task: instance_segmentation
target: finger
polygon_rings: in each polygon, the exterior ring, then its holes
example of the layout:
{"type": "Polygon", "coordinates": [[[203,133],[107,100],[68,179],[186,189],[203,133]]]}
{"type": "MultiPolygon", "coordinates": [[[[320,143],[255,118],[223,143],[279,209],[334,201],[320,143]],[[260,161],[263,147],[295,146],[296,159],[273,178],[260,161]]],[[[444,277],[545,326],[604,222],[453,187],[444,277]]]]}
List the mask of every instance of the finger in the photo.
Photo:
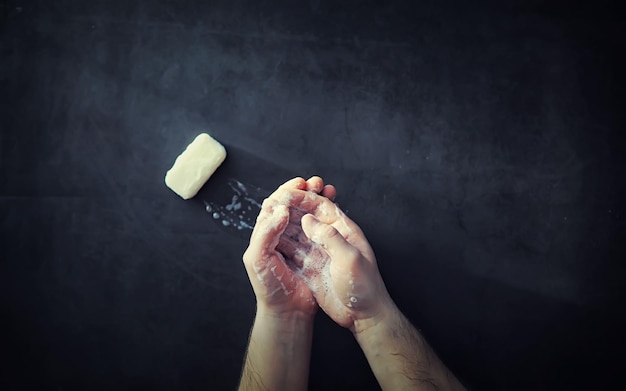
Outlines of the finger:
{"type": "MultiPolygon", "coordinates": [[[[351,243],[351,236],[363,236],[360,228],[339,209],[332,201],[327,198],[308,191],[283,189],[274,193],[272,197],[273,201],[288,206],[291,212],[290,223],[294,224],[298,216],[309,213],[314,215],[321,223],[332,225],[351,243]]],[[[359,246],[359,250],[362,250],[359,246]]]]}
{"type": "Polygon", "coordinates": [[[277,190],[280,189],[293,189],[306,190],[307,186],[308,183],[301,177],[296,177],[294,178],[289,180],[279,186],[277,190]]]}
{"type": "Polygon", "coordinates": [[[311,214],[308,214],[302,217],[302,228],[306,236],[313,242],[318,244],[324,248],[333,259],[343,260],[346,259],[358,259],[359,254],[358,250],[347,241],[336,228],[328,224],[324,224],[311,214]]]}
{"type": "Polygon", "coordinates": [[[301,223],[301,219],[306,213],[306,212],[298,208],[292,207],[293,208],[289,208],[289,215],[290,213],[289,220],[289,224],[295,226],[300,227],[301,223]]]}
{"type": "Polygon", "coordinates": [[[271,199],[278,199],[278,195],[286,191],[295,190],[306,190],[307,186],[307,182],[301,177],[297,177],[287,181],[281,185],[272,193],[266,198],[271,199]]]}
{"type": "Polygon", "coordinates": [[[282,236],[281,237],[277,246],[277,250],[283,255],[286,264],[291,268],[295,270],[297,269],[301,269],[303,265],[304,255],[307,250],[305,250],[301,247],[299,242],[294,241],[288,237],[282,236]]]}
{"type": "Polygon", "coordinates": [[[272,194],[271,198],[279,203],[289,206],[291,208],[296,208],[306,212],[307,213],[314,213],[321,204],[325,203],[332,204],[332,202],[326,198],[312,192],[295,189],[280,189],[272,194]]]}
{"type": "Polygon", "coordinates": [[[308,213],[312,214],[323,223],[328,224],[332,224],[345,236],[349,235],[351,231],[355,230],[356,226],[332,201],[325,197],[311,192],[299,190],[283,190],[279,192],[276,192],[273,196],[274,201],[289,206],[292,215],[290,219],[292,223],[300,216],[308,213]],[[346,224],[342,224],[334,225],[340,220],[346,224]]]}
{"type": "Polygon", "coordinates": [[[322,178],[318,176],[313,176],[306,181],[307,187],[305,190],[311,191],[319,194],[333,201],[337,194],[336,189],[333,185],[324,185],[324,182],[322,178]]]}
{"type": "Polygon", "coordinates": [[[303,232],[300,225],[290,224],[286,227],[281,236],[282,237],[288,238],[293,241],[304,245],[306,244],[310,245],[310,241],[303,232]]]}
{"type": "Polygon", "coordinates": [[[332,185],[325,185],[320,194],[325,197],[331,200],[333,202],[336,197],[337,193],[336,188],[332,185]]]}
{"type": "Polygon", "coordinates": [[[311,191],[316,193],[320,193],[323,189],[324,187],[324,183],[321,177],[317,176],[313,176],[306,181],[307,185],[307,186],[306,190],[311,191]]]}
{"type": "Polygon", "coordinates": [[[298,243],[294,241],[288,237],[282,235],[276,248],[278,252],[282,254],[284,258],[286,263],[292,267],[299,267],[302,266],[295,263],[294,259],[295,254],[298,250],[298,243]]]}
{"type": "Polygon", "coordinates": [[[281,236],[276,249],[282,254],[292,267],[301,268],[306,257],[310,255],[312,248],[312,241],[305,235],[300,226],[299,220],[297,225],[290,223],[288,225],[281,236]]]}
{"type": "Polygon", "coordinates": [[[276,249],[283,254],[285,258],[298,266],[301,266],[301,260],[299,254],[310,251],[311,242],[302,231],[301,227],[289,223],[281,236],[276,249]]]}
{"type": "Polygon", "coordinates": [[[281,235],[287,226],[289,217],[289,212],[286,206],[274,203],[271,199],[264,202],[251,236],[250,244],[244,255],[244,262],[255,264],[266,257],[270,251],[275,250],[281,235]]]}

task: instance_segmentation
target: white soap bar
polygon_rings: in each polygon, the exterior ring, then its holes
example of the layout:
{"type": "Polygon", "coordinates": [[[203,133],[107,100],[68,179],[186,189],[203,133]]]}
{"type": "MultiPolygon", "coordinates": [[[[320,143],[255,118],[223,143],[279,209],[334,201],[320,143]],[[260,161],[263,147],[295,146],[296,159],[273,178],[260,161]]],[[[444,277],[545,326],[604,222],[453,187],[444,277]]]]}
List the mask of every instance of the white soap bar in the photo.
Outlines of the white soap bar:
{"type": "Polygon", "coordinates": [[[168,187],[184,199],[188,199],[196,195],[201,188],[226,158],[226,153],[225,149],[221,144],[206,133],[202,133],[196,137],[192,143],[178,156],[170,170],[166,172],[165,182],[168,187]]]}

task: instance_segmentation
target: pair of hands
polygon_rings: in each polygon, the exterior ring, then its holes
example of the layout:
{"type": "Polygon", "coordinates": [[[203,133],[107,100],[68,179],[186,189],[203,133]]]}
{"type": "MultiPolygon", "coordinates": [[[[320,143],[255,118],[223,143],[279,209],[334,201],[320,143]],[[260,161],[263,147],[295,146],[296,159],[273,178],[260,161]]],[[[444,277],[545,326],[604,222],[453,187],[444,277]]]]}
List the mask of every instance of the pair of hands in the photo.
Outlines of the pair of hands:
{"type": "Polygon", "coordinates": [[[364,353],[382,389],[387,390],[407,389],[422,390],[427,389],[464,390],[463,386],[445,366],[429,346],[423,337],[397,308],[389,296],[378,270],[374,254],[360,228],[333,203],[337,191],[330,185],[325,186],[321,178],[313,177],[308,180],[296,178],[285,183],[264,201],[250,240],[250,245],[242,257],[257,299],[257,314],[251,334],[240,386],[240,390],[272,389],[305,390],[307,385],[313,328],[313,318],[319,306],[338,324],[351,330],[364,353]]]}
{"type": "Polygon", "coordinates": [[[282,185],[264,201],[243,260],[257,299],[257,311],[263,315],[284,319],[297,317],[312,321],[319,305],[337,324],[358,333],[375,324],[382,318],[391,301],[378,270],[374,254],[361,229],[333,203],[336,193],[334,186],[325,184],[321,178],[313,177],[306,181],[302,178],[295,178],[282,185]]]}

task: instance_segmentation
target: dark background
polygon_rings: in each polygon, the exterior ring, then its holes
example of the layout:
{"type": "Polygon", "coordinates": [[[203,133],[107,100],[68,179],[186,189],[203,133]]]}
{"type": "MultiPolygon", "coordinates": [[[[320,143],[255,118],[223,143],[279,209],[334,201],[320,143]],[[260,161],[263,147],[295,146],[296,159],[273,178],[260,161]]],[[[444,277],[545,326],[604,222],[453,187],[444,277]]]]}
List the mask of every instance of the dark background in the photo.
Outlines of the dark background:
{"type": "MultiPolygon", "coordinates": [[[[321,175],[339,188],[338,202],[365,231],[377,254],[380,268],[392,296],[460,379],[473,389],[605,389],[624,381],[624,281],[625,177],[623,93],[626,27],[615,2],[597,1],[581,5],[566,1],[426,1],[389,4],[382,1],[4,1],[0,13],[0,320],[0,389],[24,389],[35,384],[50,389],[231,389],[236,387],[256,303],[241,261],[249,233],[232,233],[215,225],[202,204],[232,176],[271,190],[291,176],[321,175]],[[230,157],[196,200],[183,201],[163,185],[164,174],[181,150],[201,131],[208,131],[226,146],[230,157]]],[[[376,381],[352,336],[320,313],[316,320],[310,389],[377,389],[376,381]]]]}

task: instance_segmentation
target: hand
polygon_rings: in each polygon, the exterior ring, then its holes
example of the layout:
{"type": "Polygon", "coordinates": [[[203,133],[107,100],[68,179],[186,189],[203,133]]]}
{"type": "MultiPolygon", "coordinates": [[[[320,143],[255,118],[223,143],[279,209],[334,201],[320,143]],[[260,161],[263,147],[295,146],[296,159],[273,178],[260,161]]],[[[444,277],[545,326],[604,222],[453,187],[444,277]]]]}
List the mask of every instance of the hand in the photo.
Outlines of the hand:
{"type": "Polygon", "coordinates": [[[277,247],[284,256],[290,269],[303,279],[311,290],[316,301],[335,322],[358,333],[374,325],[385,317],[388,311],[394,307],[378,270],[374,253],[360,228],[339,209],[331,200],[312,193],[292,188],[279,188],[270,198],[279,204],[289,206],[290,223],[283,232],[277,247]]]}
{"type": "MultiPolygon", "coordinates": [[[[311,320],[317,309],[317,304],[309,289],[300,276],[296,275],[293,269],[288,267],[282,254],[276,250],[283,232],[293,224],[289,218],[289,212],[286,205],[282,205],[270,197],[264,201],[250,240],[250,245],[242,257],[257,299],[258,311],[266,315],[281,317],[287,317],[293,315],[302,315],[311,320]]],[[[295,178],[280,186],[277,191],[295,190],[318,193],[333,200],[336,195],[336,191],[333,185],[325,185],[320,177],[313,177],[306,181],[301,178],[295,178]]]]}

